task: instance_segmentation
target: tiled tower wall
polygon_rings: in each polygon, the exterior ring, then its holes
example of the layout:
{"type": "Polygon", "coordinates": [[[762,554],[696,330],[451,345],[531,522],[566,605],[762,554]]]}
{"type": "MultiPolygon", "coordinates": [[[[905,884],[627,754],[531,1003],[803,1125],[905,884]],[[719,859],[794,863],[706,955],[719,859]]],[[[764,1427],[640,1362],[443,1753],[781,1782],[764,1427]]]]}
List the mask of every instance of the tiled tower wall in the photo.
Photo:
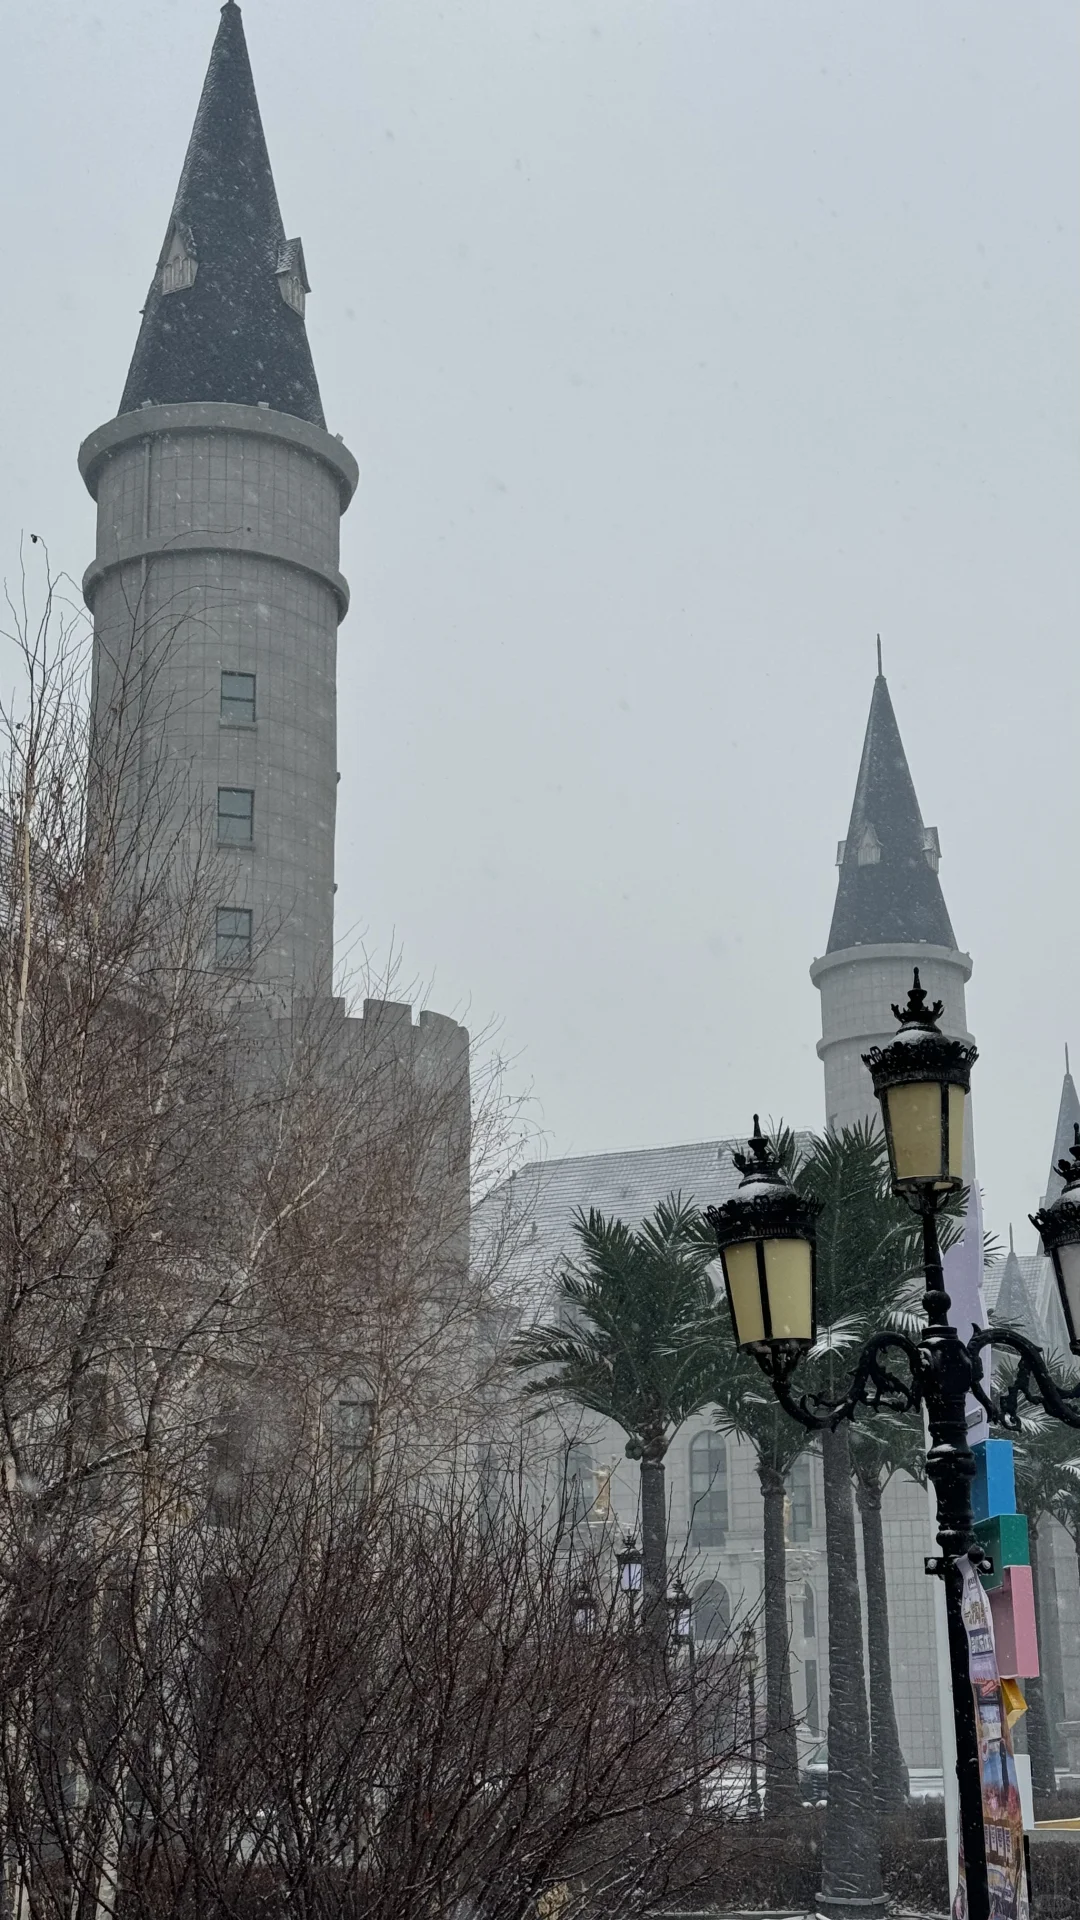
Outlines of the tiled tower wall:
{"type": "Polygon", "coordinates": [[[338,570],[340,513],[351,492],[351,455],[318,429],[264,409],[206,405],[153,409],[113,422],[83,448],[83,470],[98,502],[98,555],[84,582],[95,625],[93,706],[96,728],[116,732],[116,708],[126,708],[124,806],[130,822],[163,804],[173,822],[188,810],[185,838],[212,858],[216,902],[252,911],[253,980],[284,993],[329,987],[333,937],[333,874],[337,771],[336,710],[336,632],[348,595],[338,570]],[[217,845],[217,789],[250,790],[254,796],[251,846],[217,845]],[[255,723],[222,717],[222,672],[255,674],[255,723]]]}
{"type": "Polygon", "coordinates": [[[914,967],[919,967],[921,983],[931,997],[944,1001],[941,1029],[952,1036],[968,1038],[964,987],[972,969],[968,956],[947,949],[920,944],[845,949],[815,962],[810,973],[821,994],[822,1038],[817,1047],[824,1067],[827,1124],[836,1129],[866,1118],[880,1118],[870,1076],[860,1057],[875,1043],[886,1043],[897,1030],[891,1004],[905,1004],[914,967]]]}

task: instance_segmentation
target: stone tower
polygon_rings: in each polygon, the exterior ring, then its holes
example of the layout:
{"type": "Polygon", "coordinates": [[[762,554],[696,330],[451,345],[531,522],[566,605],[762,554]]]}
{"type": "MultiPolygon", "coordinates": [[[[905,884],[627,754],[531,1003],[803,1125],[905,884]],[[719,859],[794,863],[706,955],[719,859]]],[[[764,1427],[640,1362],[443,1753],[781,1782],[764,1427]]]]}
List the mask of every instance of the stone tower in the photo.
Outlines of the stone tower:
{"type": "Polygon", "coordinates": [[[287,1008],[294,993],[329,991],[333,949],[337,627],[348,606],[348,589],[339,569],[339,522],[359,479],[353,455],[327,431],[303,318],[308,284],[300,240],[287,238],[278,206],[238,5],[226,2],[117,417],[86,439],[79,469],[97,505],[97,550],[83,586],[94,620],[93,724],[118,768],[119,813],[142,860],[152,863],[164,835],[212,874],[207,949],[215,963],[232,965],[270,1007],[287,1008]]]}
{"type": "MultiPolygon", "coordinates": [[[[885,678],[879,660],[847,837],[838,847],[839,884],[826,953],[811,966],[811,977],[821,994],[822,1038],[817,1047],[824,1066],[827,1124],[836,1129],[878,1115],[878,1105],[861,1054],[895,1034],[892,1002],[904,1003],[915,965],[930,996],[944,1001],[942,1031],[968,1040],[964,989],[971,972],[971,959],[958,949],[938,879],[940,852],[937,829],[924,827],[885,678]]],[[[973,1160],[970,1138],[965,1144],[966,1173],[971,1177],[973,1160]]]]}

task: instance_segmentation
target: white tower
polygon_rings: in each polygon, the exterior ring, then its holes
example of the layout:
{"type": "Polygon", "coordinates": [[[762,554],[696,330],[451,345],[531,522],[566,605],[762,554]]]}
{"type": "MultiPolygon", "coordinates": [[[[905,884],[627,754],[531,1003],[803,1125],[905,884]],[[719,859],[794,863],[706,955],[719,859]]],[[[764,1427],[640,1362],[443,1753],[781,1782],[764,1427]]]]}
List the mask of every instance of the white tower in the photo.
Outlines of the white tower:
{"type": "Polygon", "coordinates": [[[307,283],[301,242],[288,239],[280,217],[238,6],[227,0],[118,415],[83,443],[79,466],[98,507],[97,554],[83,585],[94,619],[94,729],[121,757],[120,813],[148,863],[162,835],[178,837],[194,861],[212,848],[213,904],[208,910],[207,951],[283,1009],[296,992],[329,991],[333,944],[337,628],[349,601],[339,564],[339,520],[358,482],[356,461],[327,431],[303,321],[307,283]]]}
{"type": "MultiPolygon", "coordinates": [[[[862,1056],[873,1045],[887,1043],[897,1031],[891,1006],[905,1002],[915,966],[930,997],[944,1002],[941,1031],[968,1040],[964,989],[971,972],[971,959],[958,949],[938,879],[939,849],[937,830],[924,826],[879,658],[847,837],[838,848],[839,883],[826,953],[811,966],[811,977],[821,993],[822,1038],[817,1047],[824,1066],[826,1121],[833,1130],[867,1120],[880,1124],[880,1112],[862,1056]]],[[[896,1714],[902,1749],[909,1768],[935,1768],[941,1764],[943,1719],[939,1695],[934,1584],[925,1577],[922,1558],[931,1547],[925,1492],[903,1475],[894,1475],[885,1490],[890,1632],[896,1714]]],[[[965,1176],[975,1177],[969,1099],[965,1145],[965,1176]]]]}

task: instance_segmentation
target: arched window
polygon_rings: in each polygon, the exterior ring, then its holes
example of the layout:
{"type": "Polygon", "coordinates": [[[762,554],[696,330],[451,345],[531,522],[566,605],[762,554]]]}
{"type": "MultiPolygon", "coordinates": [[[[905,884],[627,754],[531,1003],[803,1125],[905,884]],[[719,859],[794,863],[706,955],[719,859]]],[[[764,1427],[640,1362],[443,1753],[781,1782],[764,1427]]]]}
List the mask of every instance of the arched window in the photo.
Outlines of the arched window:
{"type": "Polygon", "coordinates": [[[802,1627],[804,1640],[814,1640],[816,1636],[816,1608],[814,1590],[810,1584],[806,1583],[803,1593],[802,1610],[802,1627]]]}
{"type": "Polygon", "coordinates": [[[723,1437],[714,1431],[700,1432],[691,1442],[689,1452],[690,1497],[691,1508],[690,1545],[700,1548],[721,1547],[725,1544],[728,1523],[727,1450],[723,1437]]]}
{"type": "Polygon", "coordinates": [[[696,1589],[693,1596],[693,1633],[698,1645],[720,1642],[729,1633],[731,1612],[730,1599],[727,1589],[717,1579],[701,1583],[696,1589]]]}

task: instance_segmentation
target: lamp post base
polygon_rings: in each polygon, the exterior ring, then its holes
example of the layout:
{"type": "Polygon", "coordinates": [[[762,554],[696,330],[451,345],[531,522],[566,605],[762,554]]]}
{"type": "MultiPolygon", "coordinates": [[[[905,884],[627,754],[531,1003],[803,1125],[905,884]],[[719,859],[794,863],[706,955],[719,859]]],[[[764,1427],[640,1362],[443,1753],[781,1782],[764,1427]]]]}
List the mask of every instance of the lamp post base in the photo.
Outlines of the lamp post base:
{"type": "Polygon", "coordinates": [[[815,1896],[817,1920],[882,1920],[887,1912],[886,1896],[847,1896],[820,1892],[815,1896]]]}

